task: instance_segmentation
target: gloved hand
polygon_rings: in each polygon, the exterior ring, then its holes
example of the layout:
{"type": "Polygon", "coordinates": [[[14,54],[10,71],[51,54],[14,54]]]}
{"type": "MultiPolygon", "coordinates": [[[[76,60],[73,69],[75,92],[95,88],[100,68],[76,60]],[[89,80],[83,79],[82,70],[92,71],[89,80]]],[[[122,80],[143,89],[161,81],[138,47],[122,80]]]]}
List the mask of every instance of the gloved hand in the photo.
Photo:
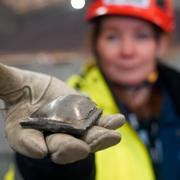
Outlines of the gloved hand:
{"type": "Polygon", "coordinates": [[[72,94],[77,94],[79,93],[70,88],[63,82],[51,76],[41,74],[10,67],[0,64],[0,98],[4,100],[7,108],[8,109],[5,124],[5,132],[10,145],[14,150],[26,156],[34,158],[43,158],[49,153],[54,162],[60,164],[65,164],[77,161],[88,156],[89,153],[104,149],[118,143],[121,138],[117,132],[113,130],[121,126],[125,121],[123,116],[119,114],[99,119],[97,125],[89,129],[85,136],[79,139],[67,134],[59,133],[49,135],[45,137],[42,132],[34,129],[23,129],[20,125],[21,120],[30,117],[32,113],[36,111],[44,105],[50,102],[59,96],[62,96],[72,94]]]}

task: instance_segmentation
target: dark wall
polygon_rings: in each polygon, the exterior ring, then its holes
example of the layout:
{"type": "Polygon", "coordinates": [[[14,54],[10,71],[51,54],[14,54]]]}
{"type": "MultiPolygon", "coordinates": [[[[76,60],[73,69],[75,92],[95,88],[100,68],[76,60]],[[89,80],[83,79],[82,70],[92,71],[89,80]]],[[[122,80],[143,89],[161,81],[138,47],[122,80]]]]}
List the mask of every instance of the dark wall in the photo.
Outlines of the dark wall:
{"type": "Polygon", "coordinates": [[[84,21],[84,10],[73,10],[72,8],[60,5],[60,6],[53,7],[39,11],[35,11],[31,13],[22,15],[18,15],[10,9],[1,5],[0,10],[0,52],[5,51],[37,51],[42,49],[45,50],[52,50],[56,49],[67,50],[75,50],[81,48],[85,34],[86,28],[84,21]]]}

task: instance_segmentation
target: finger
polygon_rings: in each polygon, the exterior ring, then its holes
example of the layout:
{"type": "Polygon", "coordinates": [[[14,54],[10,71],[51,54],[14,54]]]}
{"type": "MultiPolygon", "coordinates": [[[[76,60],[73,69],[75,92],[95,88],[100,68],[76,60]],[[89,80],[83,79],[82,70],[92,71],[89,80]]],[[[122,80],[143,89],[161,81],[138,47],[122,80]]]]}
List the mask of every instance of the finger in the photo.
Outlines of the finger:
{"type": "Polygon", "coordinates": [[[92,153],[100,150],[105,149],[114,145],[120,142],[121,138],[120,134],[117,132],[116,131],[107,129],[102,127],[96,126],[95,126],[90,129],[89,129],[87,133],[83,138],[83,139],[90,147],[92,153]]]}
{"type": "Polygon", "coordinates": [[[125,122],[125,116],[121,114],[114,114],[114,115],[103,117],[100,118],[97,123],[99,126],[104,127],[108,129],[116,129],[122,126],[125,122]]]}
{"type": "Polygon", "coordinates": [[[81,140],[74,137],[70,135],[64,134],[53,134],[51,135],[46,137],[46,140],[49,151],[51,154],[52,161],[59,164],[66,164],[78,161],[79,160],[86,158],[90,152],[90,148],[89,147],[86,143],[81,140]]]}
{"type": "Polygon", "coordinates": [[[13,149],[18,152],[24,155],[29,157],[34,158],[40,159],[46,156],[48,152],[48,151],[44,138],[43,134],[39,131],[32,129],[22,129],[24,130],[20,130],[16,135],[12,134],[14,135],[10,137],[10,135],[8,138],[13,149]]]}

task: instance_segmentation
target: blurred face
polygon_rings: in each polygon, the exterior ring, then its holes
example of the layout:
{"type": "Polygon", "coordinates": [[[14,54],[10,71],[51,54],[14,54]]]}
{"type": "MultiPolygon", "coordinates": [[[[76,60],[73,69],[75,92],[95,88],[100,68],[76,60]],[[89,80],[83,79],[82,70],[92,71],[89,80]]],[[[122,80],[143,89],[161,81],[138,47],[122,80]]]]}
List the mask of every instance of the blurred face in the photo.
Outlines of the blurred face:
{"type": "Polygon", "coordinates": [[[139,19],[132,18],[128,17],[110,17],[106,18],[102,21],[100,33],[97,39],[96,48],[97,53],[99,58],[99,63],[106,77],[113,82],[117,84],[120,83],[120,84],[135,85],[140,83],[147,79],[148,75],[155,70],[156,63],[156,59],[160,52],[162,52],[160,39],[157,40],[155,37],[154,30],[150,24],[139,19]]]}

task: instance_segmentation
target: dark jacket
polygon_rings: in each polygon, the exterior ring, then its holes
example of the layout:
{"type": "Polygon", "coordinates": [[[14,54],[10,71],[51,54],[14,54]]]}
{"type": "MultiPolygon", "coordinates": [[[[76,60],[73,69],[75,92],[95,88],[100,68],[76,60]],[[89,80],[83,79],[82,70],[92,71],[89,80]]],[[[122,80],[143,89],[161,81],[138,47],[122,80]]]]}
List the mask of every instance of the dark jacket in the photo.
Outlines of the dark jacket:
{"type": "Polygon", "coordinates": [[[170,95],[172,98],[173,103],[176,111],[180,118],[180,72],[160,63],[158,65],[159,76],[161,77],[159,77],[163,82],[163,83],[167,89],[167,90],[170,94],[170,95]]]}

